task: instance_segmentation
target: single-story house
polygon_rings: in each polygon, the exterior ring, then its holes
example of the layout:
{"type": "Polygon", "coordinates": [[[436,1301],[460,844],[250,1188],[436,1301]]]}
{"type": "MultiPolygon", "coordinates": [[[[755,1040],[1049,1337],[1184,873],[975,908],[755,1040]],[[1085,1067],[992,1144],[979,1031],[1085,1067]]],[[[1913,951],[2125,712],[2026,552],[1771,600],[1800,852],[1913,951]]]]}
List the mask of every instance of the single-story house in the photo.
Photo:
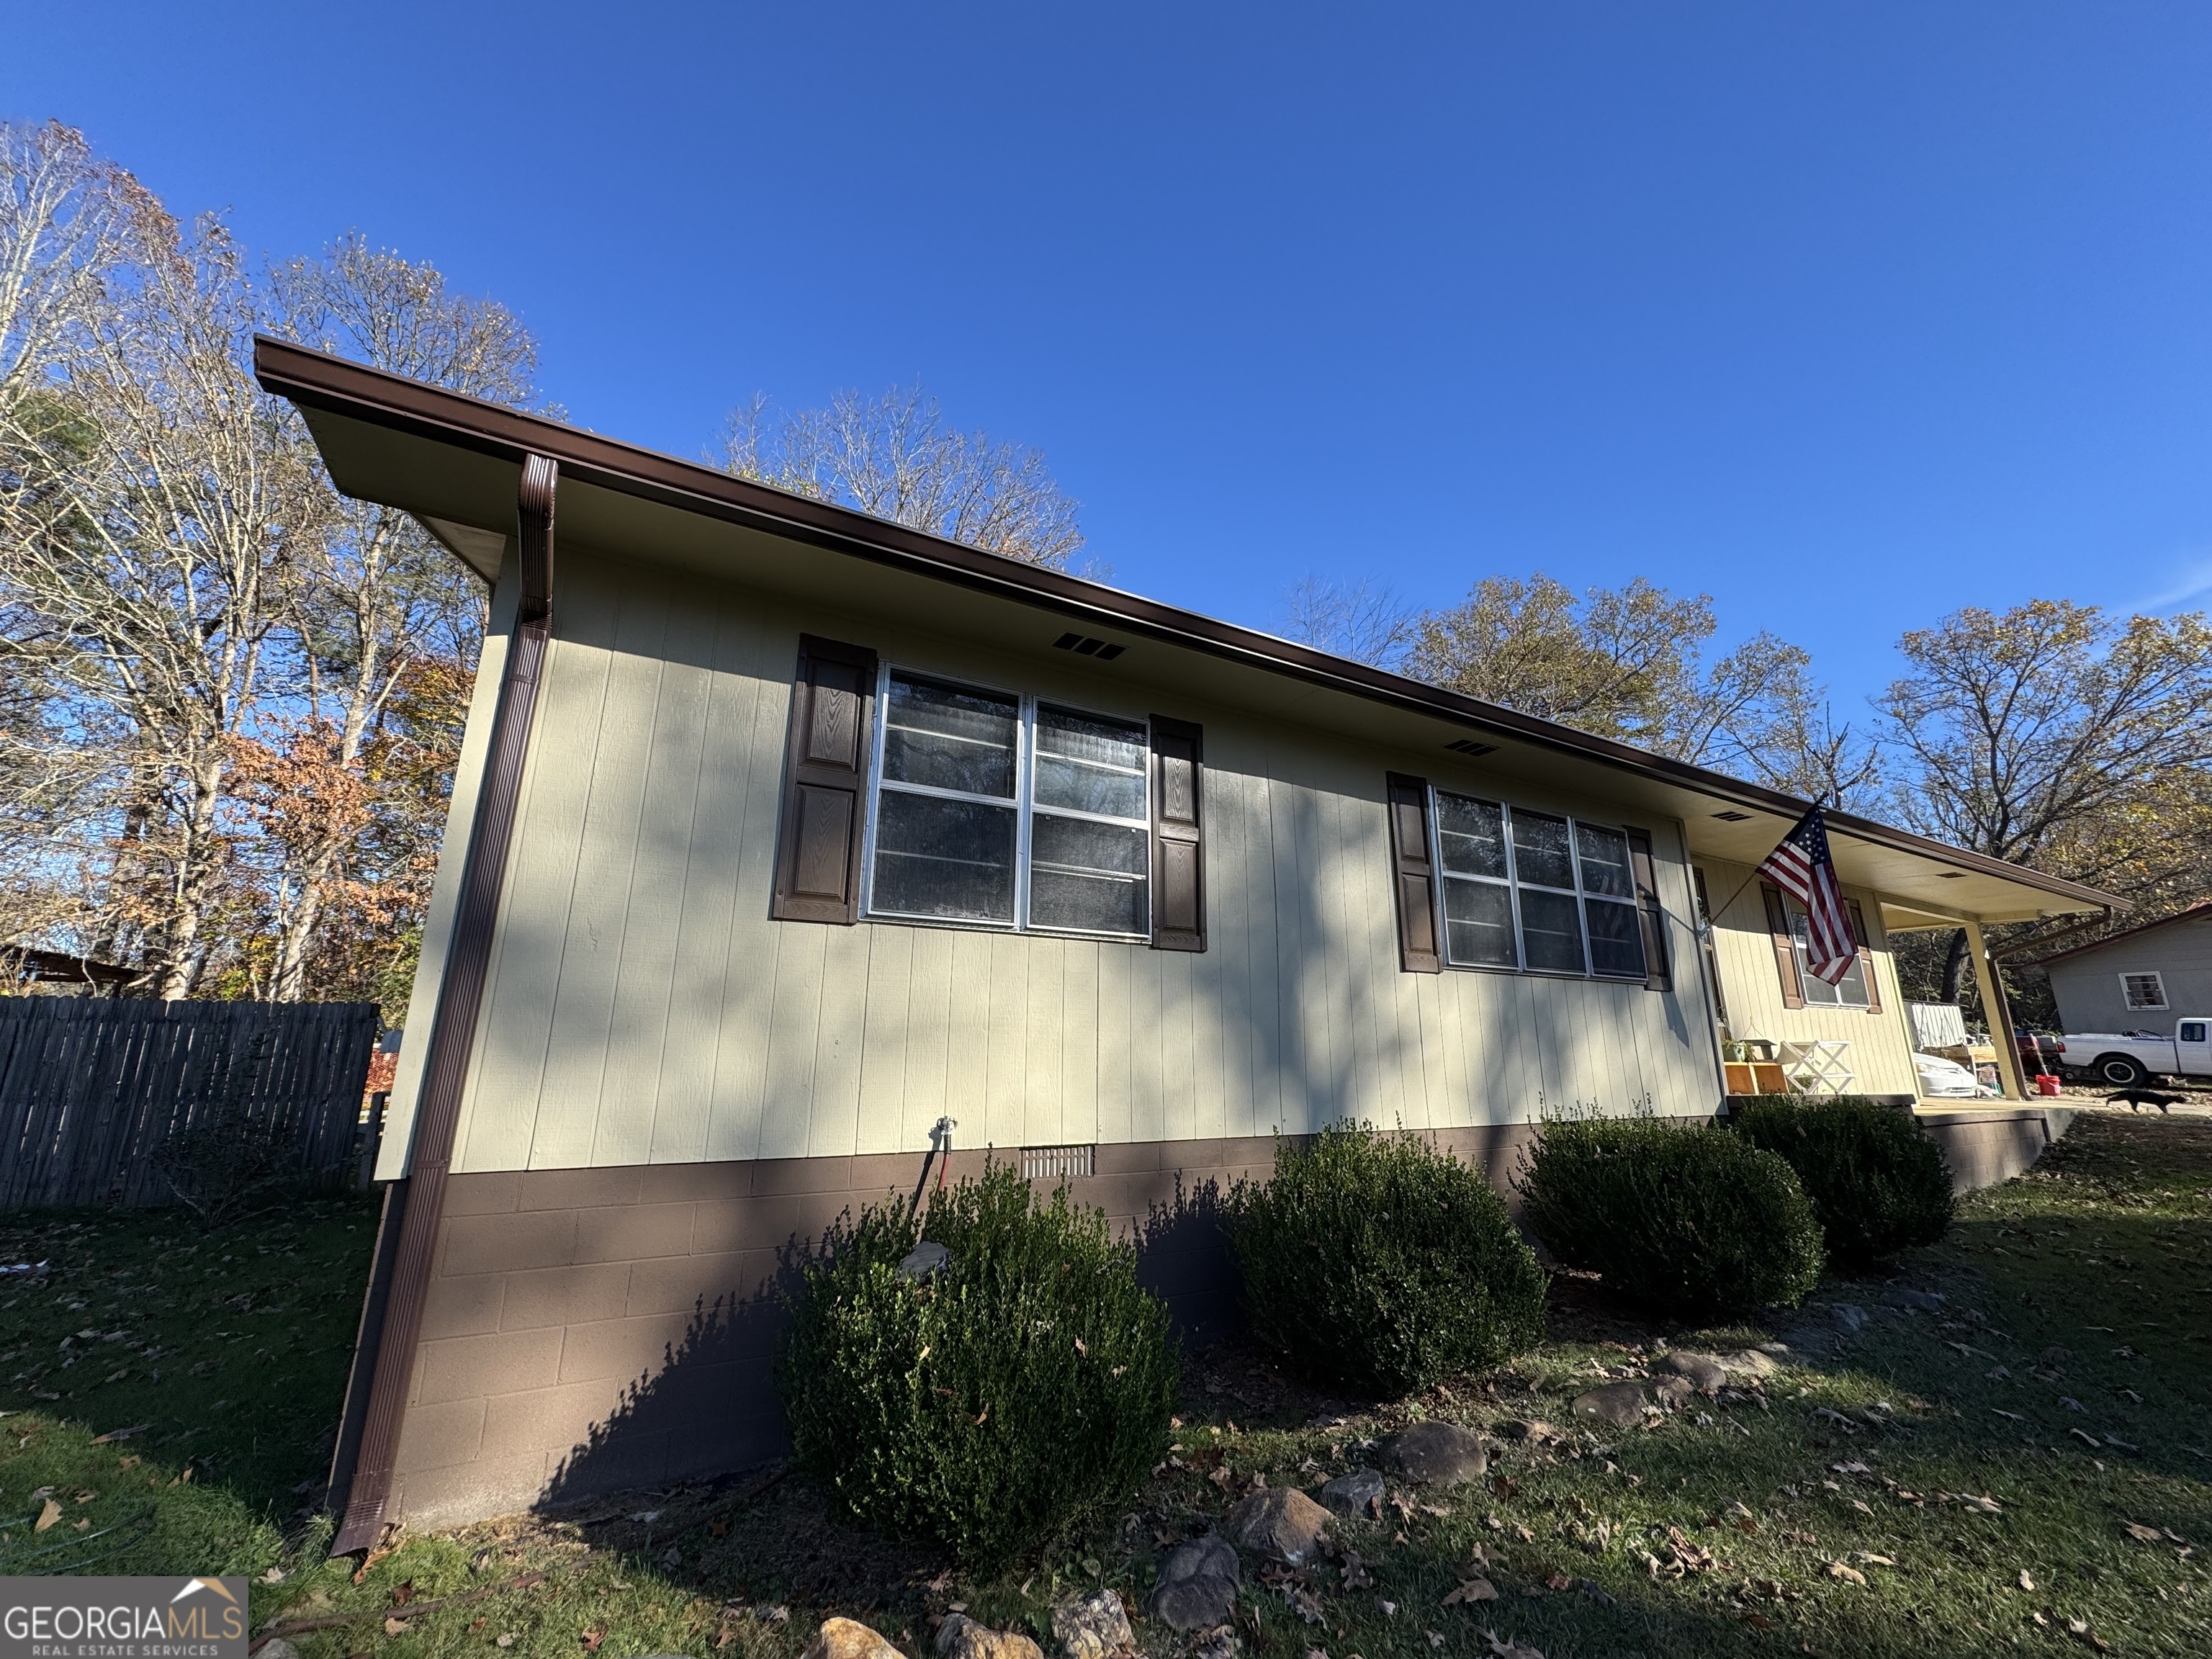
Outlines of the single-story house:
{"type": "Polygon", "coordinates": [[[2145,1030],[2171,1036],[2179,1018],[2212,1014],[2212,901],[2206,900],[2168,916],[2082,945],[2037,958],[2036,963],[2048,974],[2063,1031],[2120,1033],[2145,1030]]]}
{"type": "Polygon", "coordinates": [[[1803,972],[1800,915],[1753,872],[1806,802],[1231,624],[267,339],[259,378],[302,410],[339,489],[410,512],[491,587],[491,616],[378,1171],[390,1192],[337,1465],[343,1550],[373,1541],[388,1522],[431,1524],[744,1466],[778,1449],[781,1420],[769,1372],[777,1251],[852,1207],[995,1155],[1057,1180],[1141,1237],[1145,1271],[1194,1324],[1218,1313],[1228,1286],[1208,1193],[1270,1166],[1274,1139],[1352,1117],[1429,1135],[1504,1179],[1545,1111],[1714,1115],[1729,1083],[1723,1042],[1806,1083],[1913,1102],[1917,1079],[1888,939],[1899,928],[1967,927],[1984,978],[1982,922],[2105,909],[2111,897],[1840,812],[1828,828],[1864,946],[1857,970],[1834,989],[1803,972]]]}

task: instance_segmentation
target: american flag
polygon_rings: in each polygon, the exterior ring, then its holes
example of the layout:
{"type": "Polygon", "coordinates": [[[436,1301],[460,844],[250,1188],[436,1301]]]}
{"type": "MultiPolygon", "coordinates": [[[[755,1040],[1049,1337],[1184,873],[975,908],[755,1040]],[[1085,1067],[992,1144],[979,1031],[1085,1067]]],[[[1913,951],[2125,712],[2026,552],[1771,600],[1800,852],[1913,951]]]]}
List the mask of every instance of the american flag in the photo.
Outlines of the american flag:
{"type": "Polygon", "coordinates": [[[1808,961],[1810,973],[1832,986],[1841,982],[1856,958],[1856,949],[1837,872],[1830,854],[1822,810],[1817,805],[1811,808],[1759,867],[1758,875],[1769,878],[1804,906],[1809,921],[1808,961]]]}

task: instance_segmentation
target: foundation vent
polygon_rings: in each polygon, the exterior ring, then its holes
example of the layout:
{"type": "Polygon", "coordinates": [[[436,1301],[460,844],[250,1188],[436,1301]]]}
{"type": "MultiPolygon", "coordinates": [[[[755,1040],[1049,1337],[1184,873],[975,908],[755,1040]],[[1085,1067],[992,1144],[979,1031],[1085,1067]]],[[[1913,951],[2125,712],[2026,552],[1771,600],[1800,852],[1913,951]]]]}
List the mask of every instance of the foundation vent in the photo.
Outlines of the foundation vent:
{"type": "Polygon", "coordinates": [[[1021,1174],[1029,1180],[1060,1180],[1088,1178],[1093,1175],[1095,1167],[1095,1147],[1091,1144],[1067,1146],[1024,1147],[1020,1152],[1021,1174]]]}

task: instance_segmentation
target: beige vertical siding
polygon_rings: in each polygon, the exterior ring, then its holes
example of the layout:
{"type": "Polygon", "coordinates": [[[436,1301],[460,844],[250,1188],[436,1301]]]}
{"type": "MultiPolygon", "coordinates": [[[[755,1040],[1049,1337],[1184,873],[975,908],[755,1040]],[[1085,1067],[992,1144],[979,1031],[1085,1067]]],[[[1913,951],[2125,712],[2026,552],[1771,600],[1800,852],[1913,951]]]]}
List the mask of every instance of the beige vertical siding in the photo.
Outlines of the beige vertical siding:
{"type": "MultiPolygon", "coordinates": [[[[963,1146],[1216,1139],[1304,1131],[1348,1115],[1421,1129],[1522,1121],[1547,1103],[1705,1113],[1718,1092],[1678,825],[1651,822],[1679,988],[1666,995],[1631,986],[1463,972],[1425,976],[1399,972],[1382,787],[1386,768],[1449,769],[1232,710],[1160,708],[1205,725],[1209,949],[1192,955],[1115,943],[868,923],[846,929],[767,919],[790,675],[801,629],[871,645],[895,660],[1142,717],[1154,700],[1072,664],[1066,682],[892,627],[817,613],[564,545],[562,594],[454,1166],[465,1172],[920,1151],[939,1115],[955,1117],[963,1146]]],[[[1604,805],[1515,791],[1508,798],[1607,819],[1604,805]]]]}
{"type": "Polygon", "coordinates": [[[1784,1008],[1779,971],[1760,889],[1747,866],[1699,859],[1711,902],[1723,908],[1715,919],[1715,945],[1731,1036],[1796,1041],[1839,1039],[1851,1043],[1846,1062],[1856,1075],[1856,1090],[1873,1094],[1913,1094],[1917,1087],[1902,997],[1876,897],[1871,891],[1846,888],[1847,896],[1858,900],[1869,935],[1869,942],[1881,1005],[1881,1012],[1831,1007],[1784,1008]]]}
{"type": "Polygon", "coordinates": [[[466,844],[477,807],[519,594],[519,570],[511,541],[491,606],[442,840],[444,853],[434,877],[430,906],[425,919],[419,966],[404,1020],[404,1032],[377,1161],[376,1179],[396,1180],[406,1174],[416,1115],[441,982],[459,903],[466,844]]]}

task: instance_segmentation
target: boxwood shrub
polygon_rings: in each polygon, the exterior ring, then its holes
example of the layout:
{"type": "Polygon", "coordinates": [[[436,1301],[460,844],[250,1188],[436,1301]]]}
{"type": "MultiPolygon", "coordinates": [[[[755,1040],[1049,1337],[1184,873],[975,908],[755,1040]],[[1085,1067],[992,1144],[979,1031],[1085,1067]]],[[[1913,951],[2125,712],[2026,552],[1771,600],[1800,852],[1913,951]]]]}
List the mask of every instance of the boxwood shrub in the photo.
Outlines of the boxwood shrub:
{"type": "Polygon", "coordinates": [[[1310,1377],[1373,1395],[1395,1398],[1450,1374],[1489,1366],[1540,1339],[1548,1278],[1481,1174],[1414,1137],[1379,1135],[1370,1126],[1346,1123],[1327,1128],[1306,1145],[1279,1140],[1272,1182],[1240,1183],[1231,1196],[1231,1240],[1253,1337],[1310,1377]]]}
{"type": "Polygon", "coordinates": [[[1063,1189],[1042,1202],[1016,1170],[998,1165],[934,1197],[922,1212],[897,1196],[838,1221],[818,1253],[799,1265],[776,1368],[795,1459],[848,1518],[893,1536],[939,1545],[968,1562],[993,1566],[1040,1548],[1130,1496],[1165,1453],[1181,1377],[1166,1310],[1137,1284],[1133,1247],[1113,1242],[1103,1212],[1076,1207],[1063,1189]],[[926,1279],[908,1278],[899,1265],[923,1238],[945,1246],[950,1261],[926,1279]]]}
{"type": "Polygon", "coordinates": [[[1553,1255],[1568,1267],[1597,1271],[1610,1289],[1656,1313],[1692,1319],[1739,1314],[1765,1305],[1795,1306],[1819,1280],[1823,1238],[1813,1210],[1788,1162],[1741,1136],[1699,1124],[1644,1118],[1547,1121],[1516,1182],[1525,1201],[1525,1218],[1553,1255]]]}
{"type": "Polygon", "coordinates": [[[1736,1103],[1730,1122],[1743,1139],[1784,1158],[1794,1170],[1822,1227],[1829,1255],[1841,1264],[1863,1265],[1941,1239],[1954,1218],[1951,1176],[1938,1147],[1907,1112],[1857,1097],[1766,1097],[1736,1103]]]}

